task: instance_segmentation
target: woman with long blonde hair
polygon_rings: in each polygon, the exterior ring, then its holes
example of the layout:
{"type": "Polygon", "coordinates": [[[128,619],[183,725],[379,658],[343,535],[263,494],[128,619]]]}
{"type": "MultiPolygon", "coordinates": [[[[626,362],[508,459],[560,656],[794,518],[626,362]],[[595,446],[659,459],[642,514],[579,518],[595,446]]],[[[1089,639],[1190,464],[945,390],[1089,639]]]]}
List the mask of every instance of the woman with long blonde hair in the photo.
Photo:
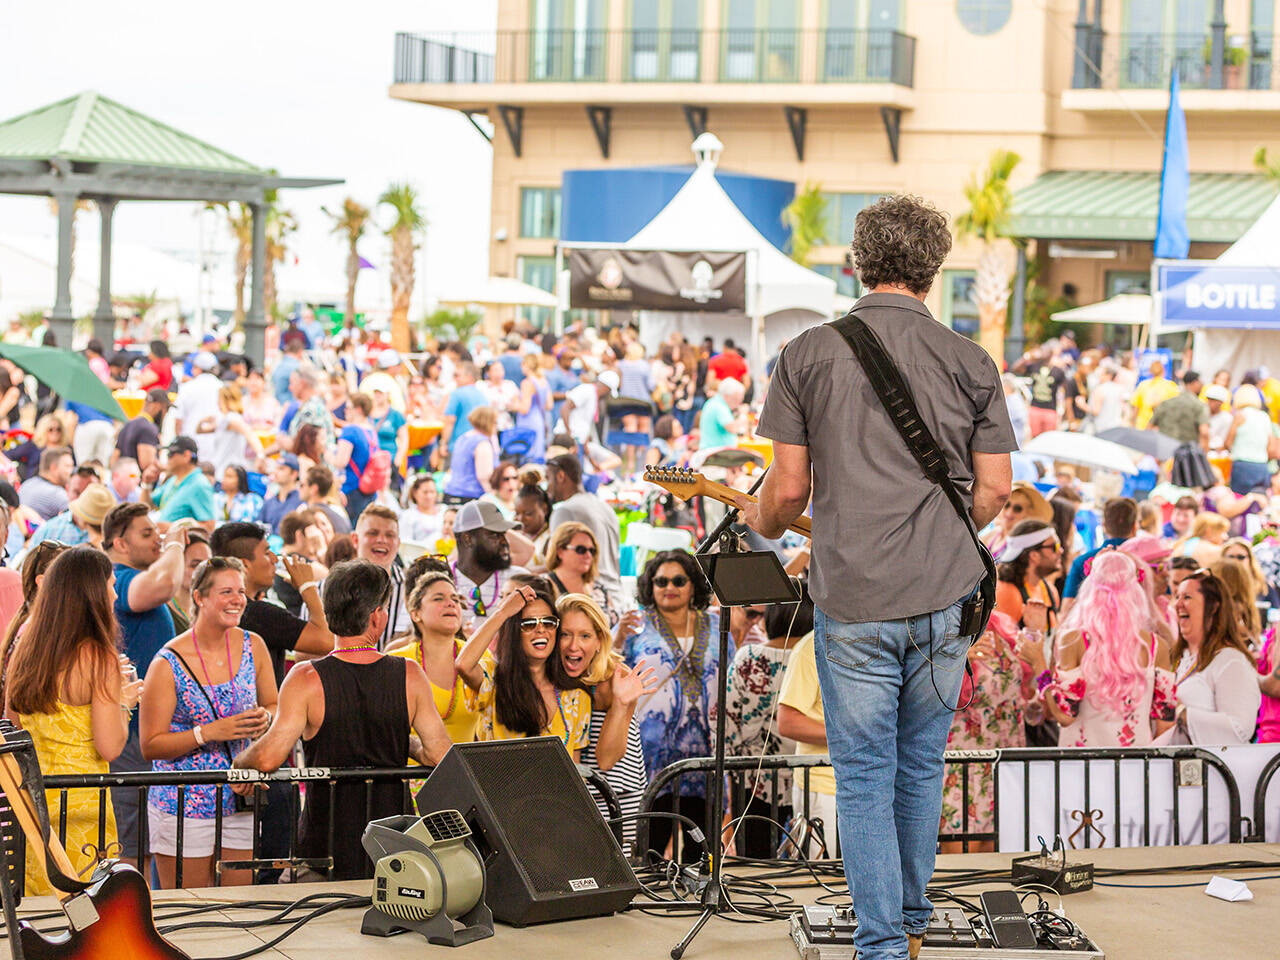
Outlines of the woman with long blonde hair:
{"type": "MultiPolygon", "coordinates": [[[[656,689],[652,667],[630,669],[613,648],[610,626],[604,612],[592,598],[580,593],[561,595],[555,604],[559,619],[559,655],[566,674],[586,687],[592,700],[588,743],[582,752],[580,762],[601,772],[616,795],[624,815],[639,812],[641,798],[648,784],[639,729],[635,719],[635,709],[640,699],[656,689]]],[[[629,847],[634,839],[636,822],[632,820],[624,823],[624,847],[629,847]]],[[[597,805],[606,810],[602,800],[597,799],[597,805]]]]}

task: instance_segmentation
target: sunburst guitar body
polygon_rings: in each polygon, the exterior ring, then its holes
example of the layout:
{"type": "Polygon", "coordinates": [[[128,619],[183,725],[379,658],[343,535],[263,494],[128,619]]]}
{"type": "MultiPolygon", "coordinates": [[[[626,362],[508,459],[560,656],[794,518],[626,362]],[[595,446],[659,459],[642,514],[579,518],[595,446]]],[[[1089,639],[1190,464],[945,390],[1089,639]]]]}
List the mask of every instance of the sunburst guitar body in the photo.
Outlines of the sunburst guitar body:
{"type": "Polygon", "coordinates": [[[42,779],[31,737],[0,720],[0,784],[32,851],[43,851],[46,873],[69,923],[69,929],[52,935],[43,934],[25,921],[19,924],[20,941],[26,960],[190,960],[189,955],[165,941],[155,927],[149,888],[141,874],[133,867],[115,860],[101,863],[88,883],[79,881],[62,845],[50,832],[42,779]]]}

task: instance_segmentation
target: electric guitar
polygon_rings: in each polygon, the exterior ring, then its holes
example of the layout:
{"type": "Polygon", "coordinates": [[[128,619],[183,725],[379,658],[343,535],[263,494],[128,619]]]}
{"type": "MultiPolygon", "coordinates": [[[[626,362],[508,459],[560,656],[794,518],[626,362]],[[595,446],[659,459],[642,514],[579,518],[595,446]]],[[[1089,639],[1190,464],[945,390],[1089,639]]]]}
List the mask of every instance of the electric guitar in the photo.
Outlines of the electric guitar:
{"type": "MultiPolygon", "coordinates": [[[[732,507],[736,507],[735,498],[743,496],[755,503],[757,498],[711,480],[691,469],[681,468],[649,467],[645,471],[642,479],[662,487],[681,500],[687,501],[696,495],[708,496],[732,507]]],[[[809,517],[802,515],[789,525],[790,529],[812,540],[811,522],[809,517]]]]}
{"type": "Polygon", "coordinates": [[[190,960],[189,955],[165,941],[155,927],[149,889],[140,872],[119,860],[102,862],[87,883],[80,880],[61,843],[51,833],[41,772],[30,735],[0,720],[0,783],[31,850],[44,851],[45,871],[71,927],[65,932],[48,937],[23,920],[19,925],[20,941],[26,960],[190,960]]]}

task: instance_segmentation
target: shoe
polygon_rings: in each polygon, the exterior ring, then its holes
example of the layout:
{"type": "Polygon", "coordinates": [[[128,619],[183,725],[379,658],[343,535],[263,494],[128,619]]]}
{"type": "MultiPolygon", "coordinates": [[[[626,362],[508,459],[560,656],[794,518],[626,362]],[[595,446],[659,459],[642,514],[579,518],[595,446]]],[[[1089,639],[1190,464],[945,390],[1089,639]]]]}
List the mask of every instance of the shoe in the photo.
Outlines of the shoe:
{"type": "Polygon", "coordinates": [[[909,960],[917,960],[921,950],[923,942],[923,935],[914,935],[908,934],[908,952],[909,960]]]}

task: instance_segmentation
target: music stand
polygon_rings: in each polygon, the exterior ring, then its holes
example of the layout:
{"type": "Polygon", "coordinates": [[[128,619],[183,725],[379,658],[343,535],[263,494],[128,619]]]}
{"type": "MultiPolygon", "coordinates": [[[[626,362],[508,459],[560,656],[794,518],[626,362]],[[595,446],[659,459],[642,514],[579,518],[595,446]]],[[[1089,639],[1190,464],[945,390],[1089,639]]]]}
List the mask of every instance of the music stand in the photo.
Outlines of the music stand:
{"type": "MultiPolygon", "coordinates": [[[[784,570],[776,554],[770,551],[746,552],[740,538],[728,529],[738,518],[738,510],[733,508],[697,549],[695,558],[719,601],[719,656],[717,673],[718,703],[713,786],[708,811],[707,842],[711,850],[711,879],[701,896],[702,912],[686,936],[670,950],[671,960],[678,960],[709,919],[724,910],[773,916],[750,907],[730,908],[722,884],[722,853],[720,845],[725,802],[725,708],[727,692],[730,607],[761,603],[799,603],[802,598],[800,589],[784,570]],[[720,552],[709,552],[718,543],[720,552]]],[[[750,491],[754,492],[764,480],[763,472],[750,491]]]]}

